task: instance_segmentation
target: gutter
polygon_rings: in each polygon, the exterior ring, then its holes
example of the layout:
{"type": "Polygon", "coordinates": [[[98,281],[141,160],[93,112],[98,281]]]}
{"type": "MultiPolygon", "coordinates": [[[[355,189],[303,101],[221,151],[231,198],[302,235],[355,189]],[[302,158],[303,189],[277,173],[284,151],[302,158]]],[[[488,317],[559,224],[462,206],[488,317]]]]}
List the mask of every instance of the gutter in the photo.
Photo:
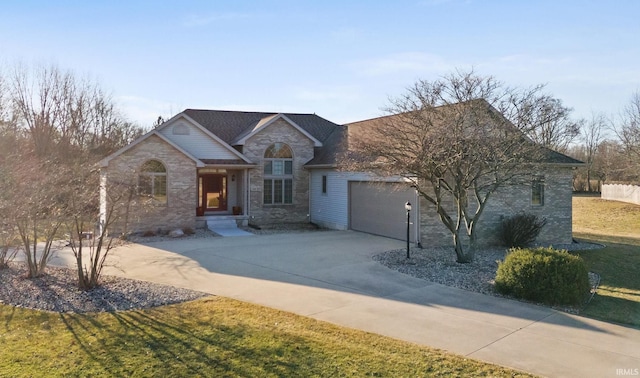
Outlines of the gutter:
{"type": "Polygon", "coordinates": [[[303,169],[333,169],[337,168],[337,165],[335,164],[319,164],[315,165],[305,165],[304,164],[303,169]]]}

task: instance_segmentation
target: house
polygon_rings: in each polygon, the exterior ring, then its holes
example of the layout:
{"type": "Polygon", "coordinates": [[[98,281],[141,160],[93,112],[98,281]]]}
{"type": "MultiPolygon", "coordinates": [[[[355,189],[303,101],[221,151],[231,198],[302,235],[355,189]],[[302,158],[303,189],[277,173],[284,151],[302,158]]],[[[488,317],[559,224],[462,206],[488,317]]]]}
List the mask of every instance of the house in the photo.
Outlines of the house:
{"type": "MultiPolygon", "coordinates": [[[[135,174],[140,194],[151,200],[152,206],[144,211],[133,212],[127,229],[134,231],[209,226],[218,222],[233,222],[239,226],[310,222],[327,228],[341,230],[350,229],[400,239],[406,238],[406,214],[404,203],[412,202],[410,237],[412,241],[432,245],[450,245],[451,238],[431,207],[398,177],[377,177],[359,172],[346,172],[338,169],[337,157],[349,137],[349,128],[367,126],[372,120],[345,125],[338,125],[314,114],[247,112],[187,109],[101,161],[102,183],[102,206],[104,210],[109,183],[130,172],[135,174]]],[[[503,189],[486,208],[478,234],[480,240],[487,244],[495,243],[495,229],[503,217],[525,210],[546,218],[549,222],[538,239],[545,243],[568,243],[572,241],[571,218],[572,170],[580,162],[550,150],[544,171],[532,174],[532,184],[503,189]]]]}

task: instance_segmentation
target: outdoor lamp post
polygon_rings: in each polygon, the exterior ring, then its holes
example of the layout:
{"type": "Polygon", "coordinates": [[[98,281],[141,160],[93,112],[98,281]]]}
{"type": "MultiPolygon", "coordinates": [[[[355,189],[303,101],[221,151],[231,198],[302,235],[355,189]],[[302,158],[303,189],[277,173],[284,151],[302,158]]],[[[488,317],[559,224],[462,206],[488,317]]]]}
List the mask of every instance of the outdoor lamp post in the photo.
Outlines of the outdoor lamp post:
{"type": "Polygon", "coordinates": [[[409,259],[410,257],[410,212],[412,207],[411,203],[407,201],[405,205],[405,208],[407,212],[407,236],[406,240],[407,244],[407,253],[406,258],[409,259]]]}

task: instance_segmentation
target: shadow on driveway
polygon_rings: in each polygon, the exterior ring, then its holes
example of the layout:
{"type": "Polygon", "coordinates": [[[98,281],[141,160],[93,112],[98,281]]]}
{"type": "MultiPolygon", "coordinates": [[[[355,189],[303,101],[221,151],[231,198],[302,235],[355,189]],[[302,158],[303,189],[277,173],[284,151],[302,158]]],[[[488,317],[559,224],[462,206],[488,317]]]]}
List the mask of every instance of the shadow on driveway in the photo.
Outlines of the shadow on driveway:
{"type": "Polygon", "coordinates": [[[619,367],[640,366],[640,331],[590,319],[559,312],[548,308],[448,287],[412,277],[387,268],[372,260],[372,256],[385,251],[402,248],[404,242],[351,231],[326,231],[242,237],[187,239],[124,246],[113,251],[104,273],[118,275],[196,290],[287,311],[340,325],[446,350],[490,362],[547,376],[613,376],[619,367]]]}

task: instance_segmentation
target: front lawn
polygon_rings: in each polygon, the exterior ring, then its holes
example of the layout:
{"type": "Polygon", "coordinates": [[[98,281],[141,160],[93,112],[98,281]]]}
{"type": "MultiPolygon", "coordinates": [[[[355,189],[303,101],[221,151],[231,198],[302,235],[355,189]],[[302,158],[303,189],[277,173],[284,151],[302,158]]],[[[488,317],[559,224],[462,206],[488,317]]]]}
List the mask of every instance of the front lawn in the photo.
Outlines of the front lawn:
{"type": "Polygon", "coordinates": [[[573,199],[573,233],[579,236],[590,235],[599,235],[605,237],[609,237],[613,236],[640,240],[640,205],[616,201],[603,200],[597,197],[585,197],[575,196],[573,199]]]}
{"type": "Polygon", "coordinates": [[[604,238],[593,235],[588,235],[588,241],[605,243],[607,247],[603,249],[590,250],[575,252],[585,260],[589,270],[599,274],[601,278],[600,286],[594,298],[581,313],[583,315],[611,322],[627,324],[640,329],[640,240],[636,240],[636,245],[611,243],[612,238],[604,238]]]}
{"type": "Polygon", "coordinates": [[[231,377],[308,377],[392,376],[405,377],[430,376],[530,376],[522,373],[394,339],[337,326],[288,313],[220,297],[210,297],[197,301],[145,310],[97,314],[49,313],[0,305],[0,376],[23,377],[76,377],[99,376],[166,377],[218,376],[231,377]]]}
{"type": "Polygon", "coordinates": [[[583,315],[607,321],[626,324],[640,329],[640,206],[616,201],[608,201],[592,197],[574,197],[573,205],[574,209],[573,215],[574,235],[581,240],[604,243],[607,248],[575,252],[585,260],[589,269],[601,276],[600,286],[591,303],[582,311],[583,315]]]}

